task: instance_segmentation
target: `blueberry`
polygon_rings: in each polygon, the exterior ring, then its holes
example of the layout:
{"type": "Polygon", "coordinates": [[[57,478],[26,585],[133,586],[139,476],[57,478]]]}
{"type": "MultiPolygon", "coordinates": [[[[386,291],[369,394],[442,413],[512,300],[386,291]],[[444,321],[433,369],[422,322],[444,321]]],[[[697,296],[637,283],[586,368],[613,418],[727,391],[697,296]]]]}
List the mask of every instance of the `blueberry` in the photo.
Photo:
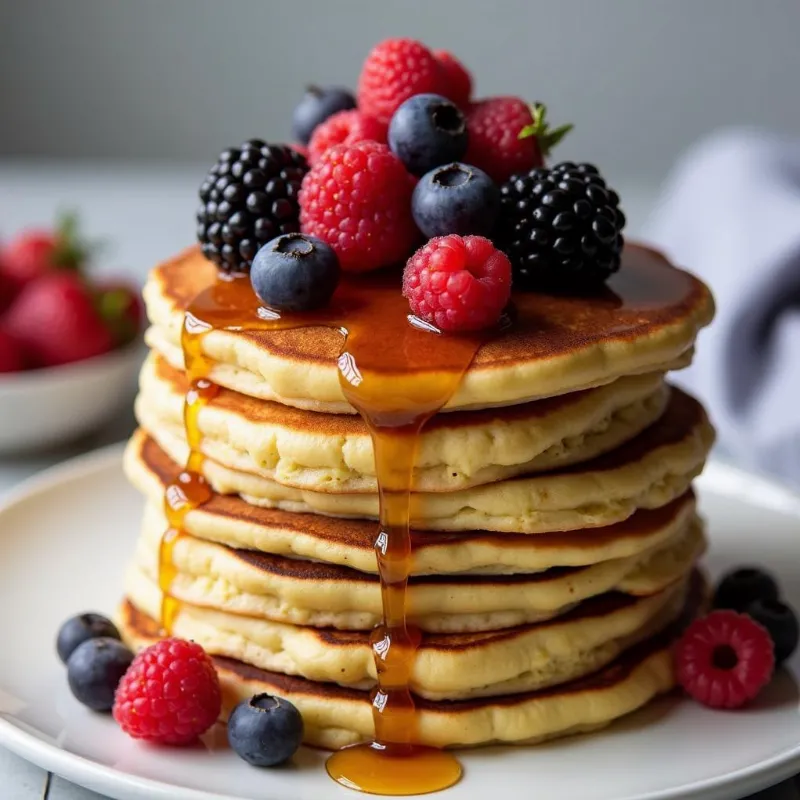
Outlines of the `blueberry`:
{"type": "Polygon", "coordinates": [[[58,654],[62,662],[66,664],[70,656],[78,646],[89,639],[103,637],[120,639],[120,635],[115,625],[108,619],[98,614],[92,613],[85,613],[68,619],[61,627],[58,632],[56,645],[58,654]]]}
{"type": "Polygon", "coordinates": [[[315,128],[335,113],[341,111],[353,109],[357,106],[353,94],[344,88],[336,87],[321,88],[312,86],[307,89],[302,99],[293,112],[292,129],[294,138],[304,145],[308,143],[315,128]]]}
{"type": "Polygon", "coordinates": [[[388,131],[388,142],[391,149],[403,162],[409,171],[416,175],[422,175],[438,166],[460,160],[467,151],[468,137],[465,117],[458,107],[447,98],[434,94],[419,94],[408,99],[399,106],[391,119],[388,131]]]}
{"type": "Polygon", "coordinates": [[[302,717],[294,705],[287,700],[266,694],[259,694],[238,704],[230,715],[227,726],[229,743],[234,751],[243,759],[254,766],[269,767],[280,765],[292,757],[302,742],[304,729],[302,717]]]}
{"type": "Polygon", "coordinates": [[[325,306],[330,300],[339,281],[340,271],[337,256],[330,246],[318,238],[298,233],[293,233],[280,236],[267,243],[257,252],[251,267],[250,278],[254,291],[265,304],[278,310],[299,311],[313,310],[325,306]]]}
{"type": "Polygon", "coordinates": [[[725,574],[718,584],[713,601],[714,608],[723,609],[730,609],[740,612],[744,612],[750,604],[758,600],[778,600],[779,596],[778,585],[773,577],[758,567],[748,566],[735,569],[725,574]]]}
{"type": "Polygon", "coordinates": [[[767,630],[774,644],[776,664],[780,664],[793,654],[797,647],[800,636],[800,628],[797,617],[791,607],[778,600],[768,599],[759,599],[750,604],[746,609],[746,613],[767,630]]]}
{"type": "Polygon", "coordinates": [[[70,688],[74,696],[83,704],[96,711],[109,711],[113,706],[115,692],[120,681],[133,660],[134,654],[118,639],[105,637],[90,639],[78,646],[70,656],[67,663],[67,675],[70,688]]]}
{"type": "Polygon", "coordinates": [[[459,163],[452,163],[432,170],[421,178],[414,190],[412,198],[412,211],[415,222],[422,232],[430,238],[449,234],[490,236],[500,208],[500,193],[497,186],[486,173],[476,167],[459,163]]]}

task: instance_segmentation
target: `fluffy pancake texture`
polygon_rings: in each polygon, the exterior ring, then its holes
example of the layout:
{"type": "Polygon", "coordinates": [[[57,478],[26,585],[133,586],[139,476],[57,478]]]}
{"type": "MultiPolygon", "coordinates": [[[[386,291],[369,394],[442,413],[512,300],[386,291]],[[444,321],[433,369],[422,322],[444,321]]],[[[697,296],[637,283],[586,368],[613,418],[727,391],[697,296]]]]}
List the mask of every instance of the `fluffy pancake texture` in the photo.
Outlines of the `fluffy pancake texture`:
{"type": "MultiPolygon", "coordinates": [[[[500,534],[481,531],[450,533],[431,531],[412,531],[411,575],[463,573],[492,574],[534,573],[556,566],[580,566],[639,554],[673,537],[687,526],[694,513],[695,499],[692,492],[688,492],[658,509],[640,510],[624,521],[611,526],[583,531],[542,534],[532,537],[521,534],[500,534]]],[[[299,514],[252,506],[239,497],[215,495],[205,504],[184,516],[184,530],[194,537],[240,549],[257,551],[336,564],[375,574],[377,567],[374,551],[375,523],[370,521],[299,514]]],[[[164,492],[168,484],[177,477],[180,469],[151,439],[140,435],[132,440],[126,452],[125,465],[129,479],[149,500],[145,509],[145,527],[165,531],[168,525],[162,509],[164,492]]]]}
{"type": "MultiPolygon", "coordinates": [[[[418,576],[409,579],[406,610],[409,622],[429,632],[462,632],[489,631],[556,617],[585,599],[614,590],[629,594],[646,595],[659,592],[688,572],[706,547],[701,523],[694,517],[686,528],[667,541],[635,556],[610,560],[579,568],[556,568],[535,574],[418,576]]],[[[377,576],[338,566],[235,549],[182,535],[171,551],[175,574],[168,589],[171,596],[193,605],[291,624],[367,630],[380,622],[382,611],[380,588],[377,576]]],[[[145,526],[126,580],[128,594],[135,597],[143,590],[143,580],[158,586],[159,543],[164,529],[145,526]]]]}
{"type": "MultiPolygon", "coordinates": [[[[661,371],[687,365],[697,332],[711,321],[715,307],[710,292],[699,280],[672,267],[659,253],[633,244],[625,249],[621,271],[610,281],[608,291],[595,297],[566,297],[522,294],[515,300],[523,310],[515,327],[482,347],[446,408],[453,409],[505,406],[600,385],[627,375],[661,371]]],[[[353,413],[339,385],[337,360],[342,344],[341,334],[330,328],[311,327],[294,330],[259,332],[213,330],[202,339],[202,352],[213,363],[209,378],[222,386],[253,396],[311,410],[353,413]]],[[[215,267],[194,247],[152,271],[143,292],[151,325],[146,342],[178,369],[184,368],[180,337],[184,313],[194,297],[215,280],[215,267]]]]}
{"type": "MultiPolygon", "coordinates": [[[[678,616],[685,602],[686,580],[677,581],[655,594],[638,597],[612,593],[595,597],[555,620],[496,632],[441,635],[425,634],[416,653],[411,678],[411,689],[418,695],[429,699],[465,699],[543,689],[584,676],[607,665],[624,650],[661,630],[678,616]]],[[[181,604],[173,628],[174,635],[200,643],[209,654],[233,658],[263,669],[361,689],[371,689],[377,681],[374,658],[368,632],[350,632],[277,623],[188,604],[181,604]]],[[[128,599],[140,612],[157,619],[160,612],[161,594],[155,582],[141,581],[129,586],[128,599]]]]}
{"type": "MultiPolygon", "coordinates": [[[[449,401],[424,427],[418,439],[411,493],[407,620],[421,638],[409,669],[421,743],[439,748],[532,743],[599,728],[645,704],[675,683],[670,647],[684,624],[702,609],[707,591],[696,565],[707,545],[690,482],[699,474],[714,440],[713,429],[700,403],[664,381],[664,372],[690,364],[697,334],[713,317],[713,301],[706,286],[644,246],[628,245],[621,269],[602,291],[584,297],[515,292],[507,314],[514,323],[481,345],[449,401]]],[[[126,572],[118,623],[125,641],[138,648],[163,635],[159,623],[167,593],[176,606],[170,634],[199,642],[214,658],[224,691],[223,717],[243,698],[265,691],[293,701],[304,717],[306,742],[333,749],[374,737],[371,695],[378,678],[371,637],[384,612],[375,551],[379,502],[374,445],[369,429],[345,399],[337,365],[349,324],[355,380],[367,369],[377,391],[392,396],[408,371],[436,378],[437,338],[406,325],[406,308],[391,269],[355,288],[346,276],[324,319],[342,319],[341,330],[293,317],[282,330],[204,328],[203,308],[238,322],[241,311],[267,319],[246,282],[214,285],[216,269],[193,247],[152,271],[145,287],[151,354],[142,370],[135,412],[140,425],[124,453],[126,474],[145,499],[141,533],[126,572]],[[193,438],[193,464],[213,491],[205,503],[182,510],[168,551],[163,545],[167,488],[173,505],[193,438]],[[189,388],[182,345],[185,318],[193,380],[203,377],[218,385],[193,406],[183,404],[189,388]],[[379,324],[388,308],[396,325],[379,324]],[[187,436],[186,419],[195,421],[194,437],[187,436]]],[[[381,486],[397,486],[391,460],[381,486]]]]}
{"type": "MultiPolygon", "coordinates": [[[[669,404],[660,420],[630,442],[587,463],[551,473],[523,477],[449,493],[413,493],[412,498],[411,523],[413,527],[436,530],[480,530],[519,533],[537,533],[605,526],[627,519],[637,510],[663,506],[687,491],[694,477],[701,471],[715,434],[699,402],[678,390],[673,390],[669,404]]],[[[344,494],[293,488],[251,473],[236,470],[206,458],[202,473],[219,494],[238,494],[249,503],[262,507],[346,517],[378,518],[378,494],[344,494]]],[[[184,436],[163,429],[147,431],[176,463],[185,463],[189,450],[184,436]]]]}
{"type": "MultiPolygon", "coordinates": [[[[635,710],[674,686],[671,646],[683,623],[679,623],[623,652],[614,662],[587,677],[546,689],[492,697],[453,701],[417,699],[420,742],[438,747],[471,747],[495,743],[516,744],[532,743],[599,728],[635,710]]],[[[370,739],[374,734],[370,697],[366,691],[260,669],[234,659],[217,656],[215,662],[223,688],[224,702],[223,717],[240,701],[256,693],[267,692],[287,698],[297,706],[304,717],[306,743],[333,749],[370,739]]],[[[126,601],[120,609],[118,620],[124,638],[134,648],[145,646],[158,638],[158,623],[126,601]]],[[[685,618],[693,616],[703,602],[702,582],[698,577],[693,582],[684,610],[685,618]]]]}
{"type": "MultiPolygon", "coordinates": [[[[632,439],[659,418],[667,406],[669,391],[658,373],[624,377],[599,388],[502,409],[438,415],[425,426],[419,444],[413,485],[419,491],[450,492],[527,473],[546,471],[590,460],[632,439]]],[[[256,474],[285,486],[329,492],[377,492],[372,438],[360,417],[320,413],[311,414],[270,401],[261,401],[224,389],[199,411],[197,423],[202,436],[201,451],[212,459],[233,469],[256,474]]],[[[180,439],[183,429],[183,405],[188,383],[183,373],[169,366],[163,358],[151,356],[142,369],[136,412],[141,426],[152,431],[164,431],[180,439]]]]}

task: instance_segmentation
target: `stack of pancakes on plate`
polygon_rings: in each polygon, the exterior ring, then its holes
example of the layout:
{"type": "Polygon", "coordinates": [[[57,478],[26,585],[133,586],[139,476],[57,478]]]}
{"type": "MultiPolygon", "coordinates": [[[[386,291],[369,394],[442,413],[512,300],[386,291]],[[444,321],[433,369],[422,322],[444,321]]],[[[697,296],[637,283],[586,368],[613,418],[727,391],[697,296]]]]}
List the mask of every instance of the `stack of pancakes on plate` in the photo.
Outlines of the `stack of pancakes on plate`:
{"type": "MultiPolygon", "coordinates": [[[[411,677],[423,743],[441,747],[531,742],[598,727],[641,706],[674,684],[669,646],[681,621],[701,605],[705,588],[695,566],[706,545],[691,486],[711,447],[714,433],[700,403],[664,382],[665,371],[689,364],[697,332],[713,317],[713,301],[704,285],[645,248],[629,246],[608,290],[594,297],[525,296],[517,324],[480,350],[447,407],[424,428],[419,445],[412,500],[412,570],[407,599],[408,620],[423,632],[411,677]]],[[[170,596],[178,602],[172,633],[195,640],[216,658],[227,706],[259,690],[288,697],[303,713],[308,743],[334,748],[373,737],[370,691],[377,682],[369,631],[381,620],[381,598],[374,547],[379,506],[372,443],[366,426],[343,397],[336,368],[343,337],[327,327],[266,332],[213,330],[201,340],[211,379],[222,388],[197,414],[204,475],[214,492],[211,500],[187,514],[172,553],[170,596]]],[[[215,280],[215,267],[192,249],[152,271],[146,287],[151,355],[144,366],[136,409],[141,427],[128,446],[125,465],[131,481],[147,498],[142,531],[129,571],[120,619],[126,639],[139,646],[161,635],[160,542],[168,525],[163,509],[164,491],[181,471],[189,453],[182,411],[188,385],[180,341],[185,312],[193,297],[215,280]]]]}

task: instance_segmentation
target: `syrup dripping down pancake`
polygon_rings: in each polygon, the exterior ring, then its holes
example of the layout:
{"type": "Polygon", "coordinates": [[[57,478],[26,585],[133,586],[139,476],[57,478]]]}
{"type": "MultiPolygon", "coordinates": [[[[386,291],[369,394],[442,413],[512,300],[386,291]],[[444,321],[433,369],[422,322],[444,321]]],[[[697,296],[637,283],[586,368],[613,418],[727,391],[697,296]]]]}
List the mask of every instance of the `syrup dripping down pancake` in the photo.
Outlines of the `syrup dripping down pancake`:
{"type": "MultiPolygon", "coordinates": [[[[627,246],[620,272],[610,280],[607,291],[597,296],[584,297],[518,293],[512,299],[517,309],[515,322],[507,332],[482,346],[446,409],[460,409],[505,406],[601,385],[623,376],[666,370],[688,364],[697,332],[711,321],[714,311],[712,296],[702,282],[670,265],[660,254],[639,245],[627,246]]],[[[337,362],[342,342],[340,333],[327,328],[311,327],[280,331],[214,331],[204,338],[202,349],[213,365],[209,378],[222,386],[253,396],[311,410],[353,414],[340,389],[337,362]]],[[[144,291],[151,327],[146,341],[176,368],[183,369],[180,336],[184,312],[194,297],[215,280],[215,267],[193,247],[152,271],[144,291]]],[[[398,307],[407,313],[397,272],[396,285],[398,307]]],[[[375,337],[381,336],[380,320],[375,320],[375,337]]]]}
{"type": "MultiPolygon", "coordinates": [[[[472,747],[490,744],[528,744],[599,728],[645,705],[658,695],[670,690],[675,682],[672,664],[672,644],[686,622],[701,610],[705,602],[705,588],[702,578],[695,573],[681,620],[658,634],[627,650],[611,664],[584,678],[544,690],[461,701],[435,701],[417,698],[421,742],[436,747],[472,747]]],[[[215,662],[223,687],[225,716],[238,701],[257,693],[266,692],[284,697],[294,703],[304,716],[306,743],[332,749],[372,738],[374,733],[369,692],[259,669],[233,659],[217,657],[215,662]]],[[[152,643],[158,636],[158,624],[150,617],[138,611],[129,603],[124,603],[119,613],[119,624],[125,640],[136,648],[152,643]]]]}

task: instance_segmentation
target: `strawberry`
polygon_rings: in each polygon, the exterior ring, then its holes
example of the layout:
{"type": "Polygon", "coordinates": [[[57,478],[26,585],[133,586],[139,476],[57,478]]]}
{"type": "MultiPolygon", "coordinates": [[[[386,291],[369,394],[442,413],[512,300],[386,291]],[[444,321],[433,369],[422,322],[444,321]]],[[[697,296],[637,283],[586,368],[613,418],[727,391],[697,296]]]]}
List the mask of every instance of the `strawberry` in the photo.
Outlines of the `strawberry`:
{"type": "Polygon", "coordinates": [[[90,292],[79,276],[72,272],[55,272],[43,276],[24,288],[5,318],[5,325],[10,334],[18,339],[31,356],[43,366],[55,366],[85,359],[110,351],[113,346],[113,338],[96,309],[90,292]]]}
{"type": "Polygon", "coordinates": [[[80,270],[87,262],[92,249],[79,239],[78,234],[77,218],[73,215],[66,215],[60,221],[55,231],[33,229],[24,231],[15,237],[3,250],[0,268],[7,282],[19,288],[56,269],[80,270]]]}
{"type": "Polygon", "coordinates": [[[22,346],[17,339],[0,327],[0,373],[18,372],[26,368],[26,361],[22,346]]]}
{"type": "Polygon", "coordinates": [[[110,282],[96,284],[94,288],[96,299],[96,305],[103,320],[111,332],[117,345],[125,345],[135,340],[140,332],[144,315],[142,301],[138,291],[123,283],[110,282]]]}
{"type": "Polygon", "coordinates": [[[500,184],[515,173],[526,172],[535,167],[543,167],[544,159],[573,127],[569,124],[551,128],[547,119],[545,105],[538,103],[531,106],[517,97],[492,97],[472,104],[467,116],[467,126],[469,137],[469,146],[464,161],[483,170],[500,184]]]}
{"type": "Polygon", "coordinates": [[[18,288],[16,283],[4,274],[2,263],[0,263],[0,314],[6,311],[11,305],[18,293],[18,288]]]}

